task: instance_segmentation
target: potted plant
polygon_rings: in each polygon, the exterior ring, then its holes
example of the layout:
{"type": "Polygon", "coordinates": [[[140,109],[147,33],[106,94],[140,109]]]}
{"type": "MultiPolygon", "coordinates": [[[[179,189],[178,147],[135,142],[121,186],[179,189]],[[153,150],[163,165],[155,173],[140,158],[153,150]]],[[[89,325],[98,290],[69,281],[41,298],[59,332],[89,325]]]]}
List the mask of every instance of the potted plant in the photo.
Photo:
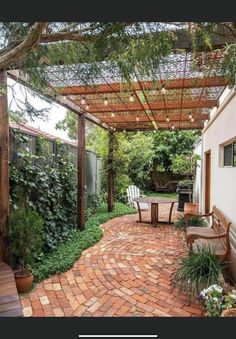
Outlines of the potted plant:
{"type": "Polygon", "coordinates": [[[15,273],[16,285],[19,293],[23,293],[27,291],[32,284],[33,278],[32,272],[30,268],[33,263],[40,253],[42,249],[43,243],[43,219],[35,210],[27,208],[19,208],[11,213],[10,220],[9,238],[10,244],[10,251],[14,261],[16,269],[14,272],[15,273]]]}
{"type": "Polygon", "coordinates": [[[214,284],[205,289],[201,291],[200,295],[200,299],[203,303],[206,309],[206,316],[211,317],[221,316],[222,317],[235,317],[236,315],[236,290],[232,289],[228,291],[224,290],[226,289],[220,286],[221,285],[214,284]]]}
{"type": "Polygon", "coordinates": [[[196,171],[197,166],[198,166],[197,162],[201,159],[199,155],[191,153],[186,155],[183,154],[179,155],[175,155],[172,160],[171,170],[176,174],[180,174],[185,176],[185,179],[179,182],[177,187],[178,199],[178,211],[183,211],[186,213],[198,213],[198,204],[193,203],[192,199],[193,191],[193,184],[194,178],[196,171]]]}

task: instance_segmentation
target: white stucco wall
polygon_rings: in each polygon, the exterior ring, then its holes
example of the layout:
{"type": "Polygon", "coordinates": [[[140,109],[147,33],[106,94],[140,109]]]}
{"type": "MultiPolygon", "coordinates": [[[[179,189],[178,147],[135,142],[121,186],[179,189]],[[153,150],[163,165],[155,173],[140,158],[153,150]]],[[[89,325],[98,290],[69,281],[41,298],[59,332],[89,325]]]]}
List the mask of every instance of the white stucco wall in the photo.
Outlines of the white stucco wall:
{"type": "MultiPolygon", "coordinates": [[[[225,213],[225,215],[229,217],[233,223],[231,227],[230,237],[232,246],[232,265],[235,277],[236,279],[236,167],[222,167],[222,163],[221,159],[222,153],[220,145],[229,141],[236,140],[236,93],[233,89],[225,100],[217,110],[208,124],[203,131],[202,139],[203,153],[203,157],[206,151],[211,150],[211,187],[210,194],[211,198],[210,202],[211,206],[215,205],[225,213]]],[[[201,204],[204,212],[205,198],[204,200],[205,184],[204,179],[205,165],[203,160],[202,177],[202,199],[201,204]]]]}
{"type": "MultiPolygon", "coordinates": [[[[193,193],[193,201],[199,204],[200,207],[201,205],[201,188],[202,184],[201,179],[201,164],[202,160],[201,158],[197,163],[196,173],[194,182],[193,193]]],[[[202,158],[202,147],[201,140],[199,140],[199,141],[195,146],[194,150],[194,154],[196,154],[200,156],[202,158]]]]}

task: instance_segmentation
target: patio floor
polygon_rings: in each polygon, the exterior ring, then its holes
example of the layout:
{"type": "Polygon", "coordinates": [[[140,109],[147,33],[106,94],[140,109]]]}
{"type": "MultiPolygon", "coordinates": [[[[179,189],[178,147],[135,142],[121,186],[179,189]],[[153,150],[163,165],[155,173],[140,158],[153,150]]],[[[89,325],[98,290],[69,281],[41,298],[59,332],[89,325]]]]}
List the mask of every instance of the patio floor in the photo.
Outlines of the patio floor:
{"type": "MultiPolygon", "coordinates": [[[[27,295],[21,296],[24,316],[160,316],[199,316],[203,315],[203,309],[198,301],[190,303],[186,294],[171,290],[171,279],[178,266],[178,259],[182,256],[186,255],[187,251],[183,240],[176,232],[171,225],[163,224],[156,227],[142,223],[136,223],[137,215],[130,215],[111,220],[103,225],[104,237],[94,246],[84,251],[80,258],[69,271],[52,277],[39,284],[27,295]]],[[[167,216],[168,207],[162,205],[162,217],[167,216]]],[[[177,213],[176,208],[173,213],[175,218],[177,213]]],[[[148,218],[147,211],[144,216],[148,218]]]]}

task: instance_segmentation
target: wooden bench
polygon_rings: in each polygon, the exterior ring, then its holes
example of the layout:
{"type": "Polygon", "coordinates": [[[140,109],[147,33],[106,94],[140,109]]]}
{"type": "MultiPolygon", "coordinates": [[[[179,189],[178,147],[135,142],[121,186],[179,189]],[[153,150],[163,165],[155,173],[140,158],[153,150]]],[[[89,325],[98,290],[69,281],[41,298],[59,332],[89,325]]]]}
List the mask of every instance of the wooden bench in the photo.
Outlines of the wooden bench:
{"type": "Polygon", "coordinates": [[[199,248],[206,246],[210,247],[214,252],[216,256],[224,259],[229,260],[230,258],[230,253],[231,249],[230,244],[229,232],[231,224],[231,221],[227,219],[225,215],[215,206],[214,206],[211,213],[203,214],[185,214],[185,218],[189,218],[190,216],[197,215],[200,217],[211,217],[211,222],[210,226],[202,227],[191,227],[193,226],[186,227],[186,239],[187,243],[191,250],[195,251],[199,248]]]}
{"type": "Polygon", "coordinates": [[[15,281],[14,275],[12,269],[6,264],[2,262],[0,262],[0,317],[19,317],[23,316],[21,303],[19,297],[16,286],[15,281]]]}

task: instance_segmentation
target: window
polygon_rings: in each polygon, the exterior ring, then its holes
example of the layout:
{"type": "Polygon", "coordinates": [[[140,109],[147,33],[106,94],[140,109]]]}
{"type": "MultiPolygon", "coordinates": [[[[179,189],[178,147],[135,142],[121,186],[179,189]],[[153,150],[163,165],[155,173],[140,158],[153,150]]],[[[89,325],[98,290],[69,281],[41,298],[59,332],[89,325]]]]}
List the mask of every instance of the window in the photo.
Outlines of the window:
{"type": "Polygon", "coordinates": [[[234,142],[229,144],[225,146],[224,147],[224,166],[235,166],[236,168],[236,142],[234,142]]]}

